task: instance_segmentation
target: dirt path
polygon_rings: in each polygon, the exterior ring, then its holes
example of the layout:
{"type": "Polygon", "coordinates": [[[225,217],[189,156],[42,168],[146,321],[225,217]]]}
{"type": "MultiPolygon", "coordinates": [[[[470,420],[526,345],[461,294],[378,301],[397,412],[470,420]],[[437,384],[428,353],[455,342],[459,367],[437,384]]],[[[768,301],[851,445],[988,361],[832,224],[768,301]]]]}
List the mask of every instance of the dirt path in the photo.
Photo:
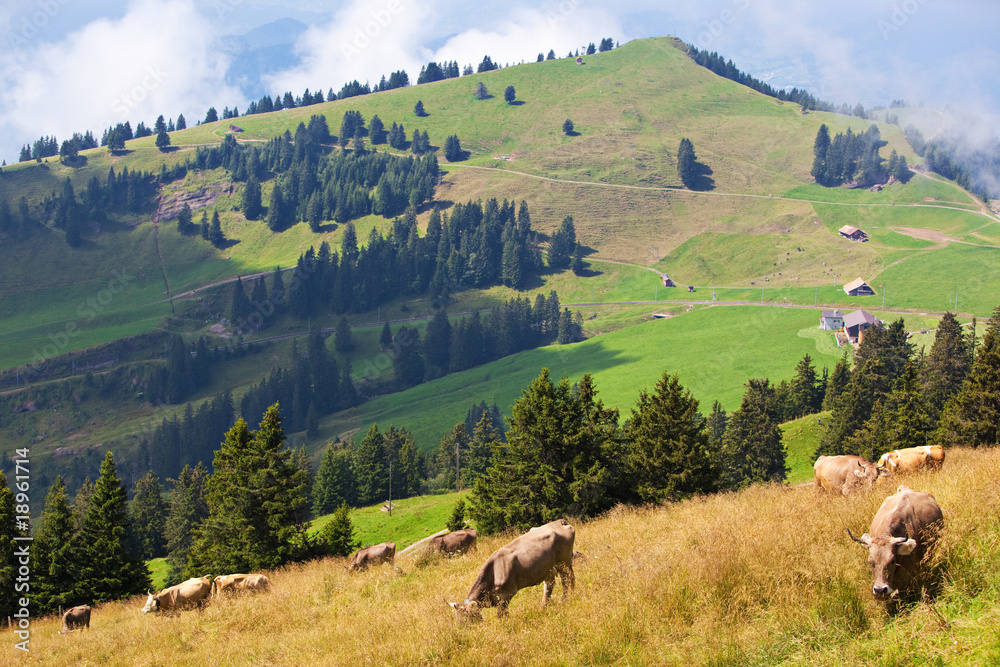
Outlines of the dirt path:
{"type": "MultiPolygon", "coordinates": [[[[160,230],[159,221],[161,208],[163,204],[162,187],[161,192],[157,198],[157,209],[153,217],[155,245],[158,258],[166,289],[167,301],[171,301],[171,292],[164,259],[160,243],[160,230]]],[[[171,302],[171,308],[173,313],[173,305],[171,302]]]]}

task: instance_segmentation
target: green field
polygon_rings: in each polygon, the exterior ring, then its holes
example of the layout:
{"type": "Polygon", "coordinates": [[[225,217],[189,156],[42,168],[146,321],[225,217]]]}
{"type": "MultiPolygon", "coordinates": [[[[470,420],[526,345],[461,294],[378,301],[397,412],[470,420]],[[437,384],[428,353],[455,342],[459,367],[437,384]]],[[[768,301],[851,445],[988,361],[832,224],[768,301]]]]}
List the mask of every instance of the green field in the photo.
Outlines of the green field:
{"type": "MultiPolygon", "coordinates": [[[[380,510],[385,503],[352,510],[350,514],[356,537],[363,546],[389,541],[394,542],[398,552],[417,541],[445,529],[447,521],[458,501],[467,497],[467,490],[445,494],[421,496],[393,501],[393,509],[392,516],[380,510]]],[[[317,532],[334,516],[330,514],[314,519],[309,533],[317,532]]]]}
{"type": "Polygon", "coordinates": [[[664,370],[678,374],[683,385],[691,390],[706,413],[714,400],[719,400],[729,412],[738,408],[746,378],[767,376],[774,382],[792,377],[795,364],[807,352],[819,367],[834,365],[841,352],[798,332],[818,327],[818,313],[809,309],[795,309],[722,306],[698,310],[668,319],[649,321],[567,346],[554,345],[514,355],[468,371],[456,373],[397,394],[375,398],[359,407],[324,419],[328,432],[336,434],[363,431],[373,422],[384,428],[392,424],[410,429],[422,450],[432,449],[452,425],[462,419],[473,402],[495,402],[506,412],[544,366],[549,368],[554,379],[566,374],[573,382],[586,373],[593,374],[600,398],[609,406],[618,408],[626,418],[641,389],[651,389],[664,370]]]}

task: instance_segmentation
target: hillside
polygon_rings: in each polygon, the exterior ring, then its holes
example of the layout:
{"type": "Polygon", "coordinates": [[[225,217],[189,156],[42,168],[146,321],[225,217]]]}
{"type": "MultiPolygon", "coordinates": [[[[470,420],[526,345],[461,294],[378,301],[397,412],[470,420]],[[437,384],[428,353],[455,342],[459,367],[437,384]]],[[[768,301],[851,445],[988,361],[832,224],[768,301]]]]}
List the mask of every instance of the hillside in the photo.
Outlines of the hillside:
{"type": "MultiPolygon", "coordinates": [[[[443,304],[426,293],[347,315],[359,347],[336,358],[352,364],[354,381],[366,389],[392,378],[392,360],[376,343],[383,322],[421,328],[441,304],[454,317],[557,289],[561,304],[581,313],[588,341],[523,352],[320,419],[318,436],[290,433],[289,445],[306,445],[315,458],[328,442],[376,422],[408,427],[426,451],[477,401],[495,402],[505,411],[543,365],[574,379],[592,371],[604,401],[627,414],[641,387],[649,387],[664,370],[678,373],[707,411],[714,399],[734,410],[748,377],[788,378],[804,352],[830,367],[841,352],[816,331],[816,307],[864,308],[890,320],[904,315],[911,331],[925,330],[946,309],[983,318],[996,304],[1000,275],[1000,222],[956,184],[918,170],[906,184],[895,183],[878,192],[817,186],[810,177],[813,139],[822,123],[833,133],[866,128],[869,122],[836,114],[807,112],[721,78],[690,61],[673,38],[639,40],[576,64],[571,58],[527,64],[470,76],[239,119],[243,145],[264,142],[322,113],[335,134],[347,109],[428,132],[436,148],[452,133],[459,135],[469,158],[451,165],[438,153],[442,171],[432,202],[447,212],[457,203],[494,197],[529,203],[533,228],[548,236],[571,214],[588,263],[582,273],[544,270],[519,293],[501,285],[475,290],[461,284],[443,304]],[[701,162],[710,167],[713,186],[697,192],[681,188],[674,157],[681,137],[691,138],[701,162]],[[859,275],[869,280],[877,295],[848,298],[841,286],[859,275]],[[836,233],[846,223],[866,229],[871,241],[855,244],[836,233]],[[500,93],[514,84],[520,104],[508,106],[500,93]],[[481,80],[493,97],[476,101],[471,91],[481,80]],[[560,125],[572,117],[578,135],[565,136],[560,125]],[[680,288],[663,288],[660,272],[668,273],[680,288]],[[418,119],[412,112],[420,99],[430,115],[418,119]]],[[[233,278],[293,266],[300,253],[325,241],[339,249],[345,226],[327,220],[315,234],[304,222],[274,234],[263,221],[247,221],[239,209],[244,187],[223,169],[192,170],[161,188],[162,211],[191,198],[195,218],[218,211],[228,242],[218,249],[198,235],[183,236],[152,200],[139,213],[117,213],[71,250],[60,231],[42,224],[24,239],[8,238],[0,249],[0,381],[6,413],[0,423],[8,443],[34,446],[33,457],[79,483],[107,448],[129,453],[161,423],[230,389],[236,400],[277,367],[288,367],[310,326],[332,329],[339,318],[327,312],[301,319],[288,314],[239,342],[227,326],[233,278]],[[238,351],[212,371],[212,380],[179,403],[165,405],[144,396],[138,377],[165,365],[167,334],[238,351]],[[101,379],[117,371],[134,382],[117,393],[99,390],[101,379]],[[115,345],[79,370],[77,353],[108,342],[115,345]],[[137,339],[144,349],[118,354],[137,339]]],[[[45,200],[69,178],[78,193],[113,168],[156,172],[185,163],[201,145],[218,145],[228,131],[228,120],[174,132],[171,151],[158,152],[151,137],[131,141],[121,156],[93,149],[71,167],[55,160],[14,165],[0,172],[0,198],[45,200]]],[[[893,148],[919,166],[898,126],[881,123],[885,157],[893,148]]],[[[362,245],[373,229],[388,230],[393,223],[382,216],[366,215],[353,220],[362,245]]],[[[431,208],[423,206],[417,218],[425,229],[431,208]]],[[[266,203],[274,184],[262,183],[266,203]]]]}
{"type": "Polygon", "coordinates": [[[576,524],[576,548],[588,557],[575,565],[576,587],[569,599],[539,610],[540,587],[522,591],[512,600],[510,617],[501,621],[488,609],[481,624],[459,625],[444,602],[463,599],[484,559],[508,538],[486,538],[472,555],[418,565],[408,558],[358,575],[345,573],[342,559],[324,560],[269,573],[276,589],[273,594],[211,604],[203,613],[186,612],[174,620],[141,615],[142,598],[104,605],[94,610],[90,632],[59,636],[57,618],[32,620],[32,658],[43,663],[124,665],[261,663],[273,665],[410,664],[633,664],[704,665],[921,664],[984,665],[1000,660],[995,628],[1000,581],[995,555],[1000,533],[996,512],[1000,452],[950,449],[943,471],[906,480],[912,487],[932,492],[944,511],[946,525],[934,562],[944,583],[940,593],[890,616],[871,596],[871,574],[863,552],[846,536],[845,526],[862,533],[890,488],[845,498],[816,496],[810,487],[764,486],[657,508],[613,510],[601,519],[576,524]]]}

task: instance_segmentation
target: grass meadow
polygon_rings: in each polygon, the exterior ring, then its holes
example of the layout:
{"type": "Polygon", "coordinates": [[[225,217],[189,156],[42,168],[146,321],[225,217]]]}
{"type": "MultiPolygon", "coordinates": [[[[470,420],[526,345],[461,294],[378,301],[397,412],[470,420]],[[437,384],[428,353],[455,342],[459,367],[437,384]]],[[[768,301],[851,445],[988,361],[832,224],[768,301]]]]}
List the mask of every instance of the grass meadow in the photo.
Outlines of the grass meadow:
{"type": "Polygon", "coordinates": [[[1000,451],[952,449],[941,471],[892,481],[892,485],[847,498],[815,494],[814,488],[770,485],[655,507],[618,508],[588,523],[570,519],[577,529],[575,547],[587,557],[575,564],[576,588],[564,602],[557,591],[548,607],[540,609],[540,587],[518,592],[505,619],[486,609],[482,624],[458,624],[445,602],[463,600],[485,558],[511,536],[482,539],[476,552],[451,559],[398,558],[395,564],[351,575],[344,570],[345,559],[328,559],[268,572],[275,589],[272,594],[213,602],[202,612],[188,611],[173,619],[140,615],[143,598],[102,605],[94,609],[90,631],[59,635],[56,617],[32,620],[31,656],[11,655],[9,664],[110,665],[342,665],[346,664],[437,665],[796,665],[873,664],[882,666],[995,664],[1000,658],[1000,637],[996,629],[1000,583],[996,554],[1000,541],[999,490],[995,482],[1000,472],[1000,451]],[[942,584],[940,592],[891,613],[871,596],[871,575],[864,552],[848,538],[845,528],[864,533],[878,507],[899,481],[933,494],[943,509],[946,525],[928,566],[942,584]]]}

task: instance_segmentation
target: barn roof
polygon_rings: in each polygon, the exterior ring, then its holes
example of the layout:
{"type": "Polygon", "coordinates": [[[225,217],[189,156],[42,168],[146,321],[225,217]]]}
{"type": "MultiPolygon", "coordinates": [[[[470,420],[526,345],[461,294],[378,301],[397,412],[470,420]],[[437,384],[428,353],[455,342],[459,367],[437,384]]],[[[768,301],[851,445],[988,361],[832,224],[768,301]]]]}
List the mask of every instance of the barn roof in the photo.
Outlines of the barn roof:
{"type": "Polygon", "coordinates": [[[839,230],[840,234],[851,235],[859,231],[859,229],[853,226],[847,225],[843,225],[839,230]]]}
{"type": "Polygon", "coordinates": [[[866,281],[860,277],[855,280],[849,283],[845,284],[843,288],[846,293],[850,293],[850,292],[863,286],[867,286],[866,281]]]}
{"type": "Polygon", "coordinates": [[[845,317],[844,324],[848,328],[865,323],[871,325],[875,325],[879,323],[879,320],[874,315],[862,310],[858,310],[849,314],[845,317]]]}
{"type": "Polygon", "coordinates": [[[821,310],[821,318],[844,318],[844,311],[838,309],[836,310],[821,310]]]}

